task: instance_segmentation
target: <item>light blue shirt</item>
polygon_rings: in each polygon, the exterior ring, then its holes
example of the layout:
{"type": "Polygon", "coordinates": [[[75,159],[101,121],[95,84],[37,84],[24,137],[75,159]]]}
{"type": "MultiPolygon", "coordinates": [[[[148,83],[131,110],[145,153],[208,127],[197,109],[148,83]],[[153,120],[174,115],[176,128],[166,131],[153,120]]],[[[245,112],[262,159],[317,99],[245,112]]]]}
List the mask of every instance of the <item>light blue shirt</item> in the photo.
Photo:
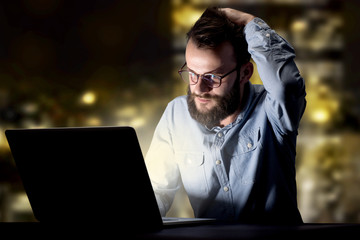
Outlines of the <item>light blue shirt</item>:
{"type": "Polygon", "coordinates": [[[188,111],[186,96],[178,97],[169,103],[155,131],[152,142],[146,157],[146,162],[161,214],[166,214],[182,181],[191,203],[195,217],[209,217],[224,220],[236,220],[246,222],[297,223],[302,222],[297,206],[295,171],[296,141],[299,123],[305,108],[305,85],[294,62],[294,50],[290,44],[278,35],[261,19],[256,18],[247,24],[244,30],[249,52],[256,63],[260,77],[265,85],[255,85],[249,84],[247,101],[243,111],[239,114],[236,121],[222,128],[217,127],[210,129],[193,120],[188,111]]]}

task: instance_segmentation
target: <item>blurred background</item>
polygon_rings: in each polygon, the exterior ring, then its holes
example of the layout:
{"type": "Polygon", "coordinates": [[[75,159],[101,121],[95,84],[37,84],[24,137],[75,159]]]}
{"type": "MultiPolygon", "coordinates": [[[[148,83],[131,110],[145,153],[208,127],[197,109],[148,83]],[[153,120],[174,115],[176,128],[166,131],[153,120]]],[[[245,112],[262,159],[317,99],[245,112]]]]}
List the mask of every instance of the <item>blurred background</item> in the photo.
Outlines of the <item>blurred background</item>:
{"type": "MultiPolygon", "coordinates": [[[[360,149],[358,145],[360,138],[360,92],[359,79],[360,69],[357,59],[359,55],[359,1],[321,0],[316,1],[308,0],[174,0],[130,1],[108,0],[13,0],[0,2],[0,221],[35,221],[11,155],[4,133],[5,129],[18,128],[129,125],[136,128],[144,156],[147,151],[156,125],[168,102],[175,97],[186,93],[186,87],[177,75],[177,70],[183,65],[186,40],[185,34],[208,5],[236,8],[253,14],[262,18],[276,31],[293,45],[297,52],[296,62],[306,83],[308,104],[299,132],[296,163],[299,207],[305,222],[360,222],[360,149]]],[[[183,189],[177,195],[169,216],[192,217],[192,212],[183,189]]],[[[250,81],[262,84],[256,72],[250,81]]]]}

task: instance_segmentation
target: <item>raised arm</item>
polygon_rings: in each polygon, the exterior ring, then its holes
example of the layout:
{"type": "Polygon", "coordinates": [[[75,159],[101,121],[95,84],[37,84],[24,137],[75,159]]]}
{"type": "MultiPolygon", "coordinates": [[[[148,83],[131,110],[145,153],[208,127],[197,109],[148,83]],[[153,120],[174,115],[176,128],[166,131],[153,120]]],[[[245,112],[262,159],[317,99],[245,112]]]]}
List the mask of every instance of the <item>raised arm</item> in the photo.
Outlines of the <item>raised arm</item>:
{"type": "Polygon", "coordinates": [[[244,26],[245,37],[248,44],[248,50],[257,66],[260,77],[262,79],[265,89],[268,93],[266,97],[266,112],[276,132],[283,135],[290,131],[297,131],[298,126],[306,105],[305,96],[306,94],[304,81],[299,72],[294,62],[295,52],[293,48],[286,40],[281,37],[273,30],[261,19],[247,13],[232,9],[226,8],[222,10],[231,21],[241,26],[244,26]]]}

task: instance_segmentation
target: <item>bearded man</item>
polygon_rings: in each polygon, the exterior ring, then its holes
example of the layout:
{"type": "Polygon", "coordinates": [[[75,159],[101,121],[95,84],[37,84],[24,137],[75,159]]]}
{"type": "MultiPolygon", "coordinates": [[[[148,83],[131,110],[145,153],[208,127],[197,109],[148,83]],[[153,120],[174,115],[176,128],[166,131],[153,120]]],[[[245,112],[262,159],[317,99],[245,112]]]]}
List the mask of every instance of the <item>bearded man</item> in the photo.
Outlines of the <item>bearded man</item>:
{"type": "Polygon", "coordinates": [[[221,220],[232,220],[250,223],[301,223],[302,219],[297,206],[297,196],[295,173],[296,140],[300,121],[306,106],[304,81],[294,63],[295,53],[291,45],[274,31],[261,19],[247,13],[231,9],[208,8],[187,34],[186,61],[179,71],[180,76],[188,85],[188,95],[178,97],[169,103],[155,131],[152,142],[146,157],[146,163],[161,214],[164,216],[171,206],[176,192],[183,183],[196,218],[215,218],[221,220]],[[255,61],[263,85],[255,85],[248,82],[254,70],[250,58],[255,61]]]}

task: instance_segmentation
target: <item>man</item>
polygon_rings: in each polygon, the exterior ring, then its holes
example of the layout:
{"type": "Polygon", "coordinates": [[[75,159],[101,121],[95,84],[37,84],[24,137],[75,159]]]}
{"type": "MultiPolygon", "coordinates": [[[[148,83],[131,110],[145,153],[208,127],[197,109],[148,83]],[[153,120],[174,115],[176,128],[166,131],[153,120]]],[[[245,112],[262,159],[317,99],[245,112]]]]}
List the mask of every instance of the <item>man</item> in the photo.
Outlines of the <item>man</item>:
{"type": "Polygon", "coordinates": [[[161,214],[165,215],[172,203],[174,196],[182,181],[196,217],[209,217],[224,220],[233,220],[256,223],[302,223],[297,206],[295,172],[296,139],[298,126],[306,105],[304,83],[294,62],[294,50],[289,44],[272,30],[264,21],[249,14],[232,9],[223,9],[211,8],[206,10],[188,33],[188,41],[185,54],[186,62],[179,71],[182,78],[189,84],[188,95],[179,97],[169,103],[155,131],[153,139],[146,158],[146,162],[161,214]],[[264,85],[252,85],[249,80],[253,72],[253,64],[249,62],[250,54],[257,65],[259,74],[264,85]]]}

